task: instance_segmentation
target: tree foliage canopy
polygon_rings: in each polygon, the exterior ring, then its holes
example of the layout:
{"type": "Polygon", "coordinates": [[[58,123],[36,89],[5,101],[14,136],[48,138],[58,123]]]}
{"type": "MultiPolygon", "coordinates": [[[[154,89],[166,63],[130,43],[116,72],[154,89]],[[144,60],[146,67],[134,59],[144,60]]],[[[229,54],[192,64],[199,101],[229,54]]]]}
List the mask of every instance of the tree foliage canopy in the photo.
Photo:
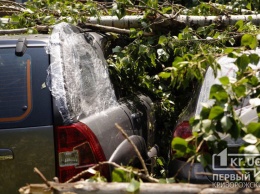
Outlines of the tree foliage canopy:
{"type": "MultiPolygon", "coordinates": [[[[156,102],[157,108],[158,132],[163,155],[167,155],[172,131],[181,113],[190,111],[185,108],[190,100],[194,98],[197,90],[200,86],[209,65],[216,72],[219,67],[216,58],[225,55],[236,59],[235,64],[238,68],[236,81],[232,81],[227,77],[220,78],[220,85],[213,85],[210,92],[210,98],[215,100],[213,105],[204,107],[199,116],[189,119],[193,129],[193,136],[187,140],[178,138],[172,140],[172,147],[184,146],[188,149],[178,150],[181,156],[193,154],[193,160],[206,164],[210,163],[209,154],[216,153],[226,146],[219,136],[218,132],[229,134],[234,138],[243,138],[245,143],[239,151],[250,153],[260,150],[259,144],[260,140],[259,123],[251,123],[245,126],[239,119],[235,109],[248,95],[252,98],[251,104],[259,110],[260,100],[259,73],[257,68],[253,68],[248,64],[258,64],[259,56],[255,54],[242,54],[247,50],[256,49],[258,45],[260,16],[259,19],[260,4],[259,0],[214,0],[210,1],[188,0],[165,1],[149,0],[117,0],[113,2],[99,2],[87,0],[83,1],[59,0],[32,0],[23,5],[11,4],[13,5],[2,4],[0,8],[9,7],[8,11],[2,13],[9,22],[0,22],[1,30],[25,28],[26,33],[40,33],[43,28],[45,33],[51,32],[51,26],[60,22],[67,22],[77,25],[82,28],[89,22],[89,17],[96,17],[100,22],[103,16],[115,16],[120,19],[127,15],[141,15],[140,26],[128,29],[127,34],[110,32],[111,42],[108,46],[113,49],[107,58],[112,80],[119,96],[126,96],[139,91],[148,95],[156,102]],[[202,144],[207,144],[210,151],[200,149],[202,144]],[[214,20],[208,21],[207,16],[217,16],[214,20]],[[223,17],[231,20],[230,24],[222,20],[223,17]],[[187,20],[180,20],[181,15],[185,15],[187,20]],[[196,146],[191,146],[186,141],[192,141],[196,146]],[[184,22],[194,17],[194,22],[184,22]],[[234,23],[233,18],[244,18],[243,20],[236,19],[234,23]]],[[[162,166],[162,161],[158,160],[158,164],[162,166]]]]}

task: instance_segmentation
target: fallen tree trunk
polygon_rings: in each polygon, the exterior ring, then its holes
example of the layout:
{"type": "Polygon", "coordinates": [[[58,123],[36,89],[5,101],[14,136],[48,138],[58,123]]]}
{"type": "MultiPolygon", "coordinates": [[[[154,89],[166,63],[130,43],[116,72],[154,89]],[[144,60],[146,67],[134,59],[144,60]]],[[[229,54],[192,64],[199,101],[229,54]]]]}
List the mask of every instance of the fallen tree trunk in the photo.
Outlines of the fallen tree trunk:
{"type": "MultiPolygon", "coordinates": [[[[35,194],[49,194],[53,193],[58,194],[70,193],[77,194],[117,194],[128,193],[127,190],[129,183],[90,183],[82,181],[72,183],[51,183],[51,187],[49,189],[46,185],[32,184],[24,187],[19,190],[20,194],[28,194],[26,193],[35,194]]],[[[211,193],[218,194],[229,193],[227,194],[236,193],[250,193],[254,194],[256,193],[260,193],[260,188],[253,189],[247,188],[227,187],[225,188],[215,188],[216,185],[212,184],[204,185],[206,184],[189,184],[185,183],[169,184],[144,183],[143,183],[141,183],[139,191],[136,193],[143,194],[180,194],[178,193],[187,194],[202,194],[211,193]]]]}
{"type": "MultiPolygon", "coordinates": [[[[251,22],[259,26],[260,22],[260,14],[252,15],[240,15],[218,16],[197,16],[179,15],[175,17],[172,17],[172,15],[164,14],[165,18],[161,18],[161,20],[175,20],[178,22],[184,23],[187,25],[193,25],[195,24],[201,26],[206,26],[212,23],[216,23],[216,22],[223,25],[232,25],[236,23],[236,22],[240,20],[247,21],[253,21],[251,22]]],[[[119,19],[115,16],[101,16],[99,19],[95,17],[90,17],[87,21],[87,22],[106,26],[110,26],[120,28],[137,28],[142,26],[141,23],[141,19],[143,19],[143,16],[139,15],[129,15],[131,16],[126,16],[120,19],[119,19]]],[[[170,21],[169,24],[171,24],[170,21]]]]}
{"type": "MultiPolygon", "coordinates": [[[[221,25],[227,26],[228,25],[234,25],[237,21],[241,20],[246,21],[250,21],[254,24],[256,25],[260,25],[260,14],[252,15],[241,15],[219,16],[194,16],[182,15],[178,15],[174,17],[172,15],[166,14],[165,13],[165,17],[157,18],[155,22],[156,23],[163,23],[164,21],[168,21],[170,22],[165,22],[164,26],[168,24],[170,28],[171,26],[175,29],[175,25],[171,25],[175,22],[190,25],[206,26],[213,23],[217,23],[221,25]]],[[[138,28],[142,27],[141,21],[144,17],[141,15],[128,15],[120,19],[119,20],[117,16],[102,16],[99,18],[93,17],[89,17],[86,22],[88,23],[119,28],[124,29],[134,28],[138,28]]],[[[13,22],[9,20],[11,19],[4,18],[0,18],[1,22],[4,23],[13,22]]],[[[1,33],[4,34],[5,32],[1,33]]]]}

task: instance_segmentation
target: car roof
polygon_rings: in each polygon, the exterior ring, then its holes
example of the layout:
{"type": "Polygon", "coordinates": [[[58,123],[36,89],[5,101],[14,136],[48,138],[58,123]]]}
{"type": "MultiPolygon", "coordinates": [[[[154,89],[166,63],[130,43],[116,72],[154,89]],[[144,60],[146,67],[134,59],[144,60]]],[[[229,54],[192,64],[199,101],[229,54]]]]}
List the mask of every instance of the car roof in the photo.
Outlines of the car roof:
{"type": "Polygon", "coordinates": [[[49,40],[49,36],[51,35],[45,34],[36,34],[30,35],[26,34],[22,34],[20,35],[16,35],[0,36],[0,48],[7,47],[14,47],[16,44],[18,39],[21,38],[26,38],[27,40],[27,45],[28,47],[33,46],[43,46],[47,44],[49,40]]]}

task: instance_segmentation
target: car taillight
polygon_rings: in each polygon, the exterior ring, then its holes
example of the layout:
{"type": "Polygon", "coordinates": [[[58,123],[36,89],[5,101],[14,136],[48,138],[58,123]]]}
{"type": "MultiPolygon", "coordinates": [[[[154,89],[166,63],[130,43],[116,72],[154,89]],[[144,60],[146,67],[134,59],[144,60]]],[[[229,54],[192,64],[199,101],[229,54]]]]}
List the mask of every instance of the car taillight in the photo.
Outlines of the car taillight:
{"type": "Polygon", "coordinates": [[[173,136],[174,137],[180,137],[184,139],[185,139],[192,136],[192,131],[191,129],[188,121],[184,121],[178,125],[177,126],[175,129],[173,136]]]}
{"type": "Polygon", "coordinates": [[[78,122],[68,126],[60,126],[56,128],[57,158],[57,171],[60,182],[64,182],[68,180],[82,171],[98,163],[98,162],[105,161],[106,159],[100,144],[95,135],[88,126],[82,123],[78,122]]]}

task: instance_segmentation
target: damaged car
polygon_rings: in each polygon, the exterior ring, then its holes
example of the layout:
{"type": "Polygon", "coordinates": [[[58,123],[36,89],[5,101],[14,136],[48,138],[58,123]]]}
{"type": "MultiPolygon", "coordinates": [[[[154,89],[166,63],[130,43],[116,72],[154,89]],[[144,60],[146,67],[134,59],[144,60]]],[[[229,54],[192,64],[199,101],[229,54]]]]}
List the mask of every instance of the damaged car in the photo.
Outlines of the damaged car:
{"type": "MultiPolygon", "coordinates": [[[[114,162],[125,165],[138,165],[137,155],[132,146],[125,138],[115,124],[122,128],[136,145],[145,161],[149,163],[151,156],[146,149],[154,147],[154,127],[155,122],[153,110],[153,103],[149,97],[141,94],[130,99],[117,99],[112,85],[110,81],[106,62],[104,56],[104,49],[107,39],[106,35],[89,30],[84,32],[74,26],[64,23],[55,26],[51,35],[16,35],[0,37],[0,183],[0,193],[16,193],[20,187],[28,182],[33,183],[40,181],[36,173],[32,173],[35,166],[50,180],[57,176],[60,182],[64,182],[86,169],[104,161],[114,162]]],[[[99,169],[108,180],[111,173],[109,167],[105,165],[99,169]]]]}

